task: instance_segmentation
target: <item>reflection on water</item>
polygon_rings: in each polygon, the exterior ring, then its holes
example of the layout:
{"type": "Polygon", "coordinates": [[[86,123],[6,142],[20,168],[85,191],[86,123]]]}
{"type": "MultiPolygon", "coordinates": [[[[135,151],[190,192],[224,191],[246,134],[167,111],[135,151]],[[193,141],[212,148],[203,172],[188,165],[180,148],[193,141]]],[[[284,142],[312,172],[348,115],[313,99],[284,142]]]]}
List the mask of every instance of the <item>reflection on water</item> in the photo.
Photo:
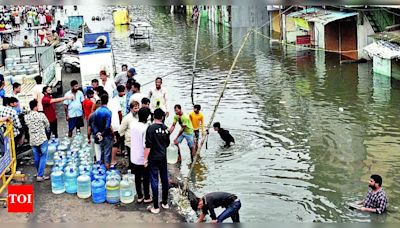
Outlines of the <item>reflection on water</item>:
{"type": "MultiPolygon", "coordinates": [[[[241,211],[242,220],[248,222],[279,221],[291,222],[330,221],[342,222],[351,221],[400,221],[399,205],[400,181],[400,147],[399,114],[400,91],[389,78],[378,75],[371,75],[371,63],[340,65],[338,55],[300,51],[270,43],[264,38],[252,35],[234,71],[217,113],[215,121],[221,122],[223,128],[230,130],[236,140],[236,146],[224,150],[219,135],[211,130],[207,150],[202,150],[200,162],[196,164],[191,187],[198,195],[213,191],[225,191],[238,194],[243,203],[241,211]],[[390,201],[390,213],[386,216],[374,216],[349,210],[345,204],[362,198],[366,194],[368,177],[374,173],[382,174],[384,181],[384,187],[390,201]]],[[[131,31],[126,27],[116,27],[112,35],[112,42],[118,67],[125,62],[138,70],[137,80],[143,84],[169,72],[180,70],[164,78],[163,86],[169,90],[169,111],[172,112],[173,104],[180,103],[186,113],[191,112],[191,72],[196,26],[189,17],[168,14],[169,9],[157,8],[135,7],[131,11],[132,17],[145,17],[153,23],[154,33],[151,49],[130,47],[128,36],[131,31]]],[[[226,75],[241,44],[237,42],[232,46],[202,62],[197,63],[198,71],[195,82],[195,102],[201,104],[207,121],[210,116],[226,75]]],[[[198,59],[203,58],[243,36],[247,29],[228,29],[202,20],[198,54],[198,59]]],[[[187,146],[183,144],[183,156],[182,173],[186,175],[190,158],[187,146]]],[[[150,85],[142,87],[142,92],[148,92],[150,85]]],[[[166,124],[171,124],[173,118],[169,118],[166,124]]]]}

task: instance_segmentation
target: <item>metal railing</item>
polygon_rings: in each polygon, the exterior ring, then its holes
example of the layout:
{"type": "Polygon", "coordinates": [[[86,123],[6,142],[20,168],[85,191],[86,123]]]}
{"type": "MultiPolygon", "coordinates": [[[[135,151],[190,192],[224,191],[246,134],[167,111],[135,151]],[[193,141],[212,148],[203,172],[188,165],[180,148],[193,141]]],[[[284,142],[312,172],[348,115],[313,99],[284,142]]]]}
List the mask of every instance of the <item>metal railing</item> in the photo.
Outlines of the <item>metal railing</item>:
{"type": "MultiPolygon", "coordinates": [[[[12,179],[17,178],[24,178],[25,174],[16,174],[17,160],[14,137],[13,126],[12,121],[6,121],[8,122],[1,121],[0,125],[5,126],[5,130],[3,134],[4,146],[3,148],[0,148],[0,175],[1,173],[0,180],[1,180],[0,187],[0,196],[8,186],[12,179]]],[[[0,201],[7,201],[7,198],[0,198],[0,201]]]]}

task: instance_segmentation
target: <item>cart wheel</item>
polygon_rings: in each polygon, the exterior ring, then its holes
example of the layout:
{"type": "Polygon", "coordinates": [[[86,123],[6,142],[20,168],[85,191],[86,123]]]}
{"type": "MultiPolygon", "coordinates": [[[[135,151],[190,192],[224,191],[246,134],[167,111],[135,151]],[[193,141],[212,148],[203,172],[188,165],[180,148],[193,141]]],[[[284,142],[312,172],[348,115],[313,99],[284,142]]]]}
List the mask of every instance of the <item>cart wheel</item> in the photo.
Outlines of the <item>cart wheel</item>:
{"type": "Polygon", "coordinates": [[[66,73],[72,73],[72,68],[68,66],[66,66],[65,69],[66,73]]]}

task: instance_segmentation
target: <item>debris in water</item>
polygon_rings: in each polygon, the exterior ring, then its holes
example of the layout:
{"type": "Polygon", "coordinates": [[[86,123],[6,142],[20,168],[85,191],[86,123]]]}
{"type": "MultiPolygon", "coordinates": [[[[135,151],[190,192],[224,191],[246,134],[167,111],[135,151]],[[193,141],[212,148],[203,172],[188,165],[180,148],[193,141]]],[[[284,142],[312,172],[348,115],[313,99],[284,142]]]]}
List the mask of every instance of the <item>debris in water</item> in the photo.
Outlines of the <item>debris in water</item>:
{"type": "Polygon", "coordinates": [[[286,101],[280,100],[282,101],[279,101],[280,104],[286,104],[286,101]]]}
{"type": "Polygon", "coordinates": [[[193,223],[197,220],[197,216],[195,211],[193,210],[191,206],[187,196],[181,194],[182,189],[176,188],[170,188],[170,195],[172,195],[172,205],[176,206],[179,214],[183,215],[188,223],[193,223]]]}
{"type": "Polygon", "coordinates": [[[339,107],[339,111],[342,112],[345,110],[341,107],[339,107]]]}

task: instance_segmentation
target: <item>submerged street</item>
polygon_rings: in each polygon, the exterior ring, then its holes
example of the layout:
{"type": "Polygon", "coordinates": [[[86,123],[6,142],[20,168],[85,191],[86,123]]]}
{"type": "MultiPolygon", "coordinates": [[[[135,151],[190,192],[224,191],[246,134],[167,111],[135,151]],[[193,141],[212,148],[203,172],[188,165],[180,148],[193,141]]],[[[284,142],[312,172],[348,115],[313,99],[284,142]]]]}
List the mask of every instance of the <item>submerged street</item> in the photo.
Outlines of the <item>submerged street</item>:
{"type": "MultiPolygon", "coordinates": [[[[199,196],[209,192],[222,191],[237,194],[243,204],[240,212],[241,222],[375,222],[400,222],[399,206],[400,202],[400,157],[398,153],[400,149],[400,82],[385,76],[372,74],[372,62],[353,64],[340,64],[340,55],[309,50],[298,51],[295,47],[270,43],[267,27],[260,30],[265,36],[253,33],[242,51],[216,114],[214,122],[218,122],[233,135],[236,141],[234,146],[225,149],[218,134],[211,127],[207,147],[204,146],[191,177],[190,189],[199,196]],[[363,199],[367,191],[370,175],[376,173],[383,177],[383,187],[389,198],[388,213],[382,215],[368,214],[348,209],[348,203],[363,199]]],[[[95,33],[110,29],[111,41],[118,73],[123,63],[136,69],[135,79],[142,85],[141,92],[147,95],[156,77],[163,77],[163,85],[168,91],[168,109],[172,114],[174,104],[181,104],[184,113],[192,112],[191,89],[193,55],[196,37],[196,24],[189,15],[171,15],[167,7],[129,7],[131,18],[147,18],[154,28],[150,48],[143,45],[131,46],[128,36],[132,32],[129,26],[112,26],[111,12],[104,7],[93,7],[83,10],[85,19],[105,13],[105,21],[88,21],[89,28],[95,33]]],[[[201,104],[207,125],[228,72],[247,32],[247,28],[228,28],[203,19],[200,26],[197,60],[200,60],[224,48],[218,53],[196,64],[196,75],[194,83],[194,104],[201,104]]],[[[181,146],[183,150],[183,160],[180,174],[185,178],[189,170],[190,154],[185,142],[181,146]]],[[[64,137],[66,124],[62,105],[57,104],[60,134],[64,137]]],[[[69,81],[81,78],[76,74],[63,73],[64,93],[69,89],[69,81]]],[[[180,218],[168,213],[164,221],[180,222],[180,218]]],[[[173,119],[171,115],[165,123],[170,127],[173,119]]],[[[81,203],[79,207],[85,207],[85,203],[81,203]]],[[[73,201],[80,201],[75,197],[73,201]]]]}
{"type": "MultiPolygon", "coordinates": [[[[201,159],[195,168],[193,189],[197,194],[218,191],[236,192],[242,200],[241,219],[246,222],[278,221],[295,222],[327,221],[334,222],[359,221],[399,221],[397,195],[400,190],[398,180],[400,157],[396,155],[399,148],[399,112],[400,96],[399,83],[383,76],[371,74],[371,63],[355,64],[340,64],[338,55],[311,51],[296,52],[295,48],[269,44],[269,40],[253,34],[240,57],[216,115],[215,120],[232,133],[236,140],[236,145],[229,149],[221,149],[222,143],[217,134],[211,131],[208,143],[208,149],[201,152],[201,159]],[[365,196],[370,173],[379,173],[383,175],[385,191],[390,198],[390,210],[386,218],[350,211],[346,203],[361,199],[365,196]]],[[[142,11],[134,10],[134,15],[148,17],[154,25],[154,39],[151,45],[151,50],[127,48],[129,31],[117,27],[113,36],[113,45],[117,62],[135,66],[138,72],[137,79],[141,84],[178,69],[182,71],[165,77],[163,85],[168,88],[171,106],[177,103],[181,104],[185,112],[191,111],[191,71],[196,33],[196,24],[187,17],[168,14],[165,10],[146,9],[142,11]]],[[[197,63],[198,71],[195,78],[194,101],[201,104],[207,123],[228,71],[241,44],[240,41],[205,61],[197,63]]],[[[215,25],[211,22],[203,21],[200,28],[198,58],[201,59],[246,35],[247,29],[229,29],[215,25]]],[[[183,176],[188,171],[187,166],[182,165],[183,176]]],[[[149,87],[145,85],[142,91],[147,92],[149,87]]],[[[190,161],[187,152],[184,160],[190,161]]],[[[168,119],[167,125],[173,120],[168,119]]]]}

